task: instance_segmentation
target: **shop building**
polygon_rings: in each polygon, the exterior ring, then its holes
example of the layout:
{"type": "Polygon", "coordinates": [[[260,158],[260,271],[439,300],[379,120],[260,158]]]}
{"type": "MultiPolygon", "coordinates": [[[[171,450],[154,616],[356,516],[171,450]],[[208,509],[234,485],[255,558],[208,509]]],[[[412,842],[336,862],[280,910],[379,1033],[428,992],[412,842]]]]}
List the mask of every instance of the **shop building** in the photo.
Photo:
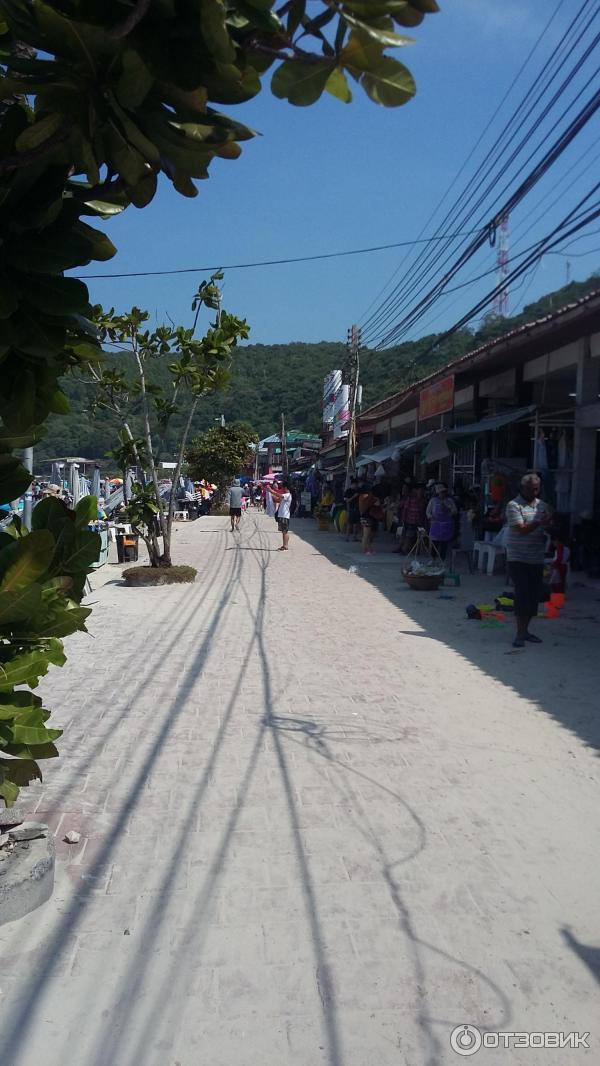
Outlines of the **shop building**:
{"type": "Polygon", "coordinates": [[[358,419],[358,466],[370,474],[383,465],[387,474],[412,474],[424,480],[432,477],[442,479],[458,488],[487,482],[496,472],[515,482],[519,473],[534,469],[542,475],[547,496],[551,498],[556,509],[575,520],[583,513],[599,514],[600,501],[600,289],[575,302],[489,342],[394,395],[363,411],[358,419]]]}

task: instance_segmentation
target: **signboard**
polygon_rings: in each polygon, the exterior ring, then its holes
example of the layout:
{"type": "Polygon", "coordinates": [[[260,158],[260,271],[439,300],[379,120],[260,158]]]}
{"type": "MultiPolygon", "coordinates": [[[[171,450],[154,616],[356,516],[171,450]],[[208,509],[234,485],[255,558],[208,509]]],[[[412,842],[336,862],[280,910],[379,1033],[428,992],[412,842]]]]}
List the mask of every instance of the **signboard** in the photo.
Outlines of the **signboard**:
{"type": "Polygon", "coordinates": [[[324,380],[323,393],[323,426],[327,429],[331,429],[333,426],[335,410],[335,402],[342,386],[342,374],[341,370],[334,370],[328,374],[324,380]]]}
{"type": "Polygon", "coordinates": [[[452,375],[440,381],[421,391],[419,397],[419,408],[418,417],[420,421],[451,411],[454,405],[454,376],[452,375]]]}

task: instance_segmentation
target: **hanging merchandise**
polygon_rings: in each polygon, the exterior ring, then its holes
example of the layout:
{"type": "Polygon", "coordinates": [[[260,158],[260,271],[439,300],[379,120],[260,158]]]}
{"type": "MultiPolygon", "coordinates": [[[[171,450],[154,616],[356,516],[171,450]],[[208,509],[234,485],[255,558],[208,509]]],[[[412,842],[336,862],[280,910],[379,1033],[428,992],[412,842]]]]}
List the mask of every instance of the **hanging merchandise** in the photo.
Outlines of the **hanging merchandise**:
{"type": "Polygon", "coordinates": [[[548,460],[545,435],[543,430],[539,429],[535,442],[533,465],[533,469],[537,471],[543,471],[548,469],[548,460]]]}
{"type": "Polygon", "coordinates": [[[556,507],[559,512],[568,512],[570,509],[571,487],[572,467],[572,453],[569,440],[565,431],[563,430],[560,436],[558,446],[558,465],[555,479],[556,507]]]}

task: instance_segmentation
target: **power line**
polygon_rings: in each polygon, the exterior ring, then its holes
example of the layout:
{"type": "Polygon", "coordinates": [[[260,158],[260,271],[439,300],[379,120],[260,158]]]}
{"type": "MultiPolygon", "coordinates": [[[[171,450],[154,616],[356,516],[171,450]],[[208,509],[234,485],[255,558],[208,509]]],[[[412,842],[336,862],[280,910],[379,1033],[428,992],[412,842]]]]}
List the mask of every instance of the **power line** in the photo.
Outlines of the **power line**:
{"type": "MultiPolygon", "coordinates": [[[[569,40],[589,6],[589,0],[585,0],[561,41],[543,67],[542,74],[546,73],[563,50],[569,45],[567,55],[561,57],[560,66],[544,79],[538,76],[487,154],[455,204],[446,215],[442,223],[446,225],[461,212],[464,226],[466,208],[472,201],[484,180],[488,179],[488,188],[466,215],[467,219],[473,215],[490,191],[495,190],[498,181],[507,171],[510,165],[522,149],[529,144],[534,133],[589,57],[598,40],[593,42],[575,64],[541,115],[537,117],[507,161],[502,160],[496,153],[507,138],[516,121],[520,119],[519,126],[512,134],[513,140],[517,132],[521,131],[537,105],[598,15],[597,8],[573,44],[569,40]],[[501,172],[492,177],[500,162],[501,172]],[[485,178],[482,173],[491,158],[485,178]],[[472,189],[465,203],[464,196],[472,189]]],[[[419,284],[425,285],[427,276],[440,269],[438,252],[434,260],[429,250],[423,250],[419,255],[410,272],[405,275],[377,311],[373,313],[363,326],[370,338],[385,328],[386,322],[399,313],[419,284]],[[405,295],[398,300],[403,284],[405,295]]],[[[546,141],[585,89],[584,87],[545,136],[546,141]]],[[[543,140],[536,150],[543,147],[543,140]]],[[[448,256],[442,266],[450,260],[448,256]]]]}
{"type": "MultiPolygon", "coordinates": [[[[420,235],[430,225],[468,165],[472,157],[479,147],[526,68],[530,62],[556,17],[562,6],[562,0],[560,0],[535,43],[532,47],[490,118],[442,197],[428,219],[420,235]]],[[[388,281],[382,288],[364,313],[360,320],[361,324],[369,324],[370,319],[365,323],[366,317],[373,306],[400,271],[408,256],[405,256],[388,281]]]]}
{"type": "MultiPolygon", "coordinates": [[[[572,236],[591,222],[600,217],[600,201],[596,201],[585,213],[582,217],[577,218],[577,213],[600,189],[600,181],[559,224],[544,238],[538,244],[537,251],[532,252],[526,260],[511,272],[509,276],[509,283],[526,273],[532,266],[557,245],[562,243],[567,238],[572,236]]],[[[442,333],[428,349],[419,355],[419,359],[424,359],[429,355],[441,344],[466,324],[494,300],[499,286],[496,286],[488,293],[450,328],[442,333]]]]}
{"type": "Polygon", "coordinates": [[[443,235],[398,242],[377,246],[298,257],[223,265],[219,264],[208,266],[169,269],[165,270],[130,272],[90,275],[72,275],[80,280],[137,277],[162,276],[195,273],[206,273],[218,270],[225,270],[244,269],[298,263],[363,254],[419,244],[426,244],[430,242],[438,242],[451,237],[470,236],[478,232],[477,229],[460,233],[443,235]]]}
{"type": "Polygon", "coordinates": [[[447,284],[495,232],[497,221],[504,213],[510,212],[537,184],[600,108],[600,89],[588,101],[535,166],[482,230],[479,235],[472,240],[450,268],[441,278],[418,302],[382,339],[382,344],[388,345],[402,336],[416,323],[443,292],[447,284]]]}

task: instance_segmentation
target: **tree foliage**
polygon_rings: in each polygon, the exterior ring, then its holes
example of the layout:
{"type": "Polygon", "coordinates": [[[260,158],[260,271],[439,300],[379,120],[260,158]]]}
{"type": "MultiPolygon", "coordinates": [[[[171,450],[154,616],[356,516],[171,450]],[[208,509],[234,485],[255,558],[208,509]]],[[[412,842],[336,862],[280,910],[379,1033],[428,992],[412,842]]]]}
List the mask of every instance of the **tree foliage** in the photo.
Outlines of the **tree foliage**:
{"type": "Polygon", "coordinates": [[[233,479],[238,476],[245,465],[251,460],[253,455],[252,446],[258,439],[256,434],[247,424],[236,424],[214,427],[192,441],[185,456],[190,476],[198,480],[205,480],[217,485],[218,495],[222,495],[233,479]]]}
{"type": "Polygon", "coordinates": [[[29,533],[16,517],[0,535],[0,796],[8,807],[16,801],[20,787],[42,777],[38,761],[58,755],[54,742],[61,734],[61,730],[48,728],[45,724],[50,714],[39,697],[21,687],[35,688],[51,664],[62,666],[65,660],[61,638],[84,628],[90,609],[80,606],[86,574],[99,555],[100,537],[86,528],[96,516],[96,499],[86,496],[73,512],[57,499],[49,498],[39,503],[33,513],[32,529],[29,533]]]}
{"type": "Polygon", "coordinates": [[[111,412],[121,422],[120,444],[112,454],[125,474],[128,466],[136,466],[140,472],[148,471],[149,477],[134,485],[127,512],[135,532],[144,537],[152,566],[171,567],[171,539],[177,487],[185,450],[199,400],[212,391],[222,388],[228,381],[232,352],[240,338],[246,339],[249,331],[246,322],[221,309],[221,294],[217,284],[223,275],[219,273],[200,286],[192,305],[196,315],[193,328],[160,326],[151,331],[145,327],[150,314],[135,307],[126,314],[116,315],[112,309],[107,315],[97,306],[95,318],[101,340],[130,355],[131,376],[119,366],[89,366],[92,411],[111,412]],[[159,478],[159,464],[169,426],[181,403],[186,407],[185,425],[178,439],[176,465],[166,508],[163,503],[159,478]],[[216,310],[217,317],[200,341],[194,335],[199,312],[203,305],[216,310]],[[159,359],[166,365],[169,377],[164,387],[149,379],[148,368],[159,359]],[[131,415],[138,411],[142,435],[135,436],[131,427],[131,415]]]}

